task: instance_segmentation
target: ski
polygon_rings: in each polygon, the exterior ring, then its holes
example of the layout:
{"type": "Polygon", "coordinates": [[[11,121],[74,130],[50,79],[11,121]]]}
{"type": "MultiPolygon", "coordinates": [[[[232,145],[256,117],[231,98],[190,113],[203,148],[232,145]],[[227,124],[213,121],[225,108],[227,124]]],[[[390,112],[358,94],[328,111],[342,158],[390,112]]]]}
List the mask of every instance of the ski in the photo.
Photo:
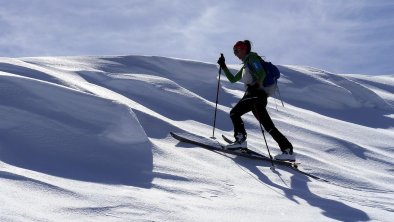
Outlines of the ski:
{"type": "MultiPolygon", "coordinates": [[[[271,162],[270,158],[264,155],[248,149],[228,150],[224,149],[224,145],[217,141],[217,140],[204,137],[190,133],[178,133],[170,132],[171,136],[179,141],[200,146],[209,150],[241,156],[252,159],[262,160],[271,162]]],[[[278,165],[286,166],[290,168],[311,178],[321,181],[325,182],[329,182],[329,181],[309,173],[299,170],[297,163],[287,161],[283,161],[273,160],[274,163],[278,165]]]]}
{"type": "MultiPolygon", "coordinates": [[[[298,168],[298,164],[299,166],[300,164],[299,162],[283,160],[278,160],[272,159],[272,161],[275,163],[279,163],[277,162],[283,163],[281,162],[286,163],[292,165],[292,167],[298,168]]],[[[247,149],[249,153],[253,153],[255,155],[263,156],[264,158],[268,158],[271,162],[271,159],[268,157],[262,154],[261,154],[249,149],[247,149]]],[[[234,143],[234,141],[233,141],[224,135],[222,133],[222,137],[224,141],[230,144],[234,143]]]]}
{"type": "Polygon", "coordinates": [[[199,136],[194,134],[188,133],[178,133],[170,132],[170,135],[174,138],[182,142],[193,144],[205,148],[209,150],[217,151],[230,154],[241,156],[252,159],[261,159],[262,157],[258,155],[254,155],[245,151],[245,150],[238,149],[234,150],[230,150],[224,149],[224,145],[223,145],[216,140],[199,136]]]}
{"type": "MultiPolygon", "coordinates": [[[[298,170],[298,165],[301,164],[301,163],[289,161],[285,161],[273,160],[275,164],[276,163],[289,163],[285,166],[289,166],[294,169],[294,170],[299,172],[307,176],[317,180],[325,182],[329,182],[328,180],[324,179],[309,173],[303,171],[299,169],[298,170]]],[[[222,135],[223,140],[227,142],[228,143],[233,143],[233,141],[224,135],[222,135]]],[[[269,160],[271,159],[263,155],[258,153],[251,150],[249,151],[256,154],[262,156],[266,157],[264,158],[269,160]]]]}

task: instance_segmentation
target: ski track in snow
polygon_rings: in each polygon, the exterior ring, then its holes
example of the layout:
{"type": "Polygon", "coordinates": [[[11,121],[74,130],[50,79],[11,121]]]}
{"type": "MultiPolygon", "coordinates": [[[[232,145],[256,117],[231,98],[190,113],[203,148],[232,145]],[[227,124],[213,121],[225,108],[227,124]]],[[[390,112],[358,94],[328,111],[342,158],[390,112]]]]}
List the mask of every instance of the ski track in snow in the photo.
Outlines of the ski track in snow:
{"type": "MultiPolygon", "coordinates": [[[[0,58],[0,111],[2,118],[0,122],[0,221],[264,221],[288,221],[293,218],[302,221],[391,221],[394,215],[394,149],[394,76],[368,76],[352,74],[333,74],[311,67],[279,65],[282,75],[279,84],[285,107],[275,98],[269,98],[268,109],[276,125],[293,143],[301,169],[327,179],[330,183],[316,181],[285,167],[278,166],[272,171],[270,163],[214,152],[177,141],[168,135],[170,131],[186,131],[208,137],[212,135],[212,128],[218,72],[216,65],[201,62],[152,56],[93,56],[79,57],[0,58]]],[[[228,113],[242,95],[243,84],[230,84],[222,75],[215,135],[232,135],[232,125],[228,113]]],[[[244,118],[250,146],[258,152],[267,153],[259,126],[252,114],[247,114],[244,118]]],[[[274,141],[267,135],[268,144],[273,155],[279,152],[274,141]]]]}

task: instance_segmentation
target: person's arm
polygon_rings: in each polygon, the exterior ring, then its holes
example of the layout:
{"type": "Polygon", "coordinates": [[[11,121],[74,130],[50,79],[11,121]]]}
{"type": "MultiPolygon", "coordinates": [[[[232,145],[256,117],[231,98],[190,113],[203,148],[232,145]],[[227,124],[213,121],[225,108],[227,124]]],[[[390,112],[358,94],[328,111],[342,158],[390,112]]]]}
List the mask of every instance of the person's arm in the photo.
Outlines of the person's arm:
{"type": "Polygon", "coordinates": [[[234,83],[242,79],[242,75],[243,67],[235,74],[235,76],[231,73],[227,67],[228,66],[226,66],[222,67],[222,68],[228,80],[232,83],[234,83]]]}
{"type": "Polygon", "coordinates": [[[225,59],[222,53],[221,56],[218,61],[217,63],[219,64],[221,69],[223,69],[224,72],[228,80],[232,83],[234,83],[242,79],[242,72],[244,67],[243,67],[239,70],[235,76],[230,72],[225,63],[225,59]]]}

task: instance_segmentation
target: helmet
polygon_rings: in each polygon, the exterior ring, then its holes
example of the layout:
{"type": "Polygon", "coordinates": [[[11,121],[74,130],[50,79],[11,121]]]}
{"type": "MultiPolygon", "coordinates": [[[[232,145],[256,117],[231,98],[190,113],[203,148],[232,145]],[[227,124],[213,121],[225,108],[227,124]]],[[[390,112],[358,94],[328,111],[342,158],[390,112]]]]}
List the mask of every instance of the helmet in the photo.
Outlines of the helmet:
{"type": "Polygon", "coordinates": [[[243,50],[246,49],[247,51],[248,47],[246,43],[242,41],[239,41],[237,42],[236,43],[233,47],[233,49],[239,49],[237,50],[241,49],[243,50]]]}

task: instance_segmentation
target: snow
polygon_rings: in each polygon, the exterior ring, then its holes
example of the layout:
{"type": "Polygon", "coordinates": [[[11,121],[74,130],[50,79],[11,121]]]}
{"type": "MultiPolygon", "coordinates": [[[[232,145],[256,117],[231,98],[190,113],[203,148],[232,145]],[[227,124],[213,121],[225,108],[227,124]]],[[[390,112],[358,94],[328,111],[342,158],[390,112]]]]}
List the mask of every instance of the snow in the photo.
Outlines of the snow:
{"type": "MultiPolygon", "coordinates": [[[[301,169],[327,179],[330,183],[316,181],[285,167],[278,166],[272,171],[270,163],[214,152],[192,145],[178,142],[169,135],[170,131],[181,132],[186,131],[208,137],[212,136],[213,117],[215,105],[218,71],[216,64],[180,59],[151,56],[86,56],[73,57],[0,58],[0,188],[0,221],[290,221],[391,221],[394,215],[394,150],[394,75],[376,76],[331,73],[311,67],[283,65],[278,67],[282,73],[279,85],[285,107],[275,98],[269,98],[268,109],[276,125],[293,143],[301,169]]],[[[231,84],[222,75],[215,136],[232,134],[232,126],[228,113],[242,95],[243,84],[231,84]]],[[[252,114],[247,114],[244,119],[248,133],[248,142],[255,151],[267,153],[259,126],[252,114]]],[[[279,151],[274,141],[267,135],[270,152],[276,155],[279,151]]]]}

